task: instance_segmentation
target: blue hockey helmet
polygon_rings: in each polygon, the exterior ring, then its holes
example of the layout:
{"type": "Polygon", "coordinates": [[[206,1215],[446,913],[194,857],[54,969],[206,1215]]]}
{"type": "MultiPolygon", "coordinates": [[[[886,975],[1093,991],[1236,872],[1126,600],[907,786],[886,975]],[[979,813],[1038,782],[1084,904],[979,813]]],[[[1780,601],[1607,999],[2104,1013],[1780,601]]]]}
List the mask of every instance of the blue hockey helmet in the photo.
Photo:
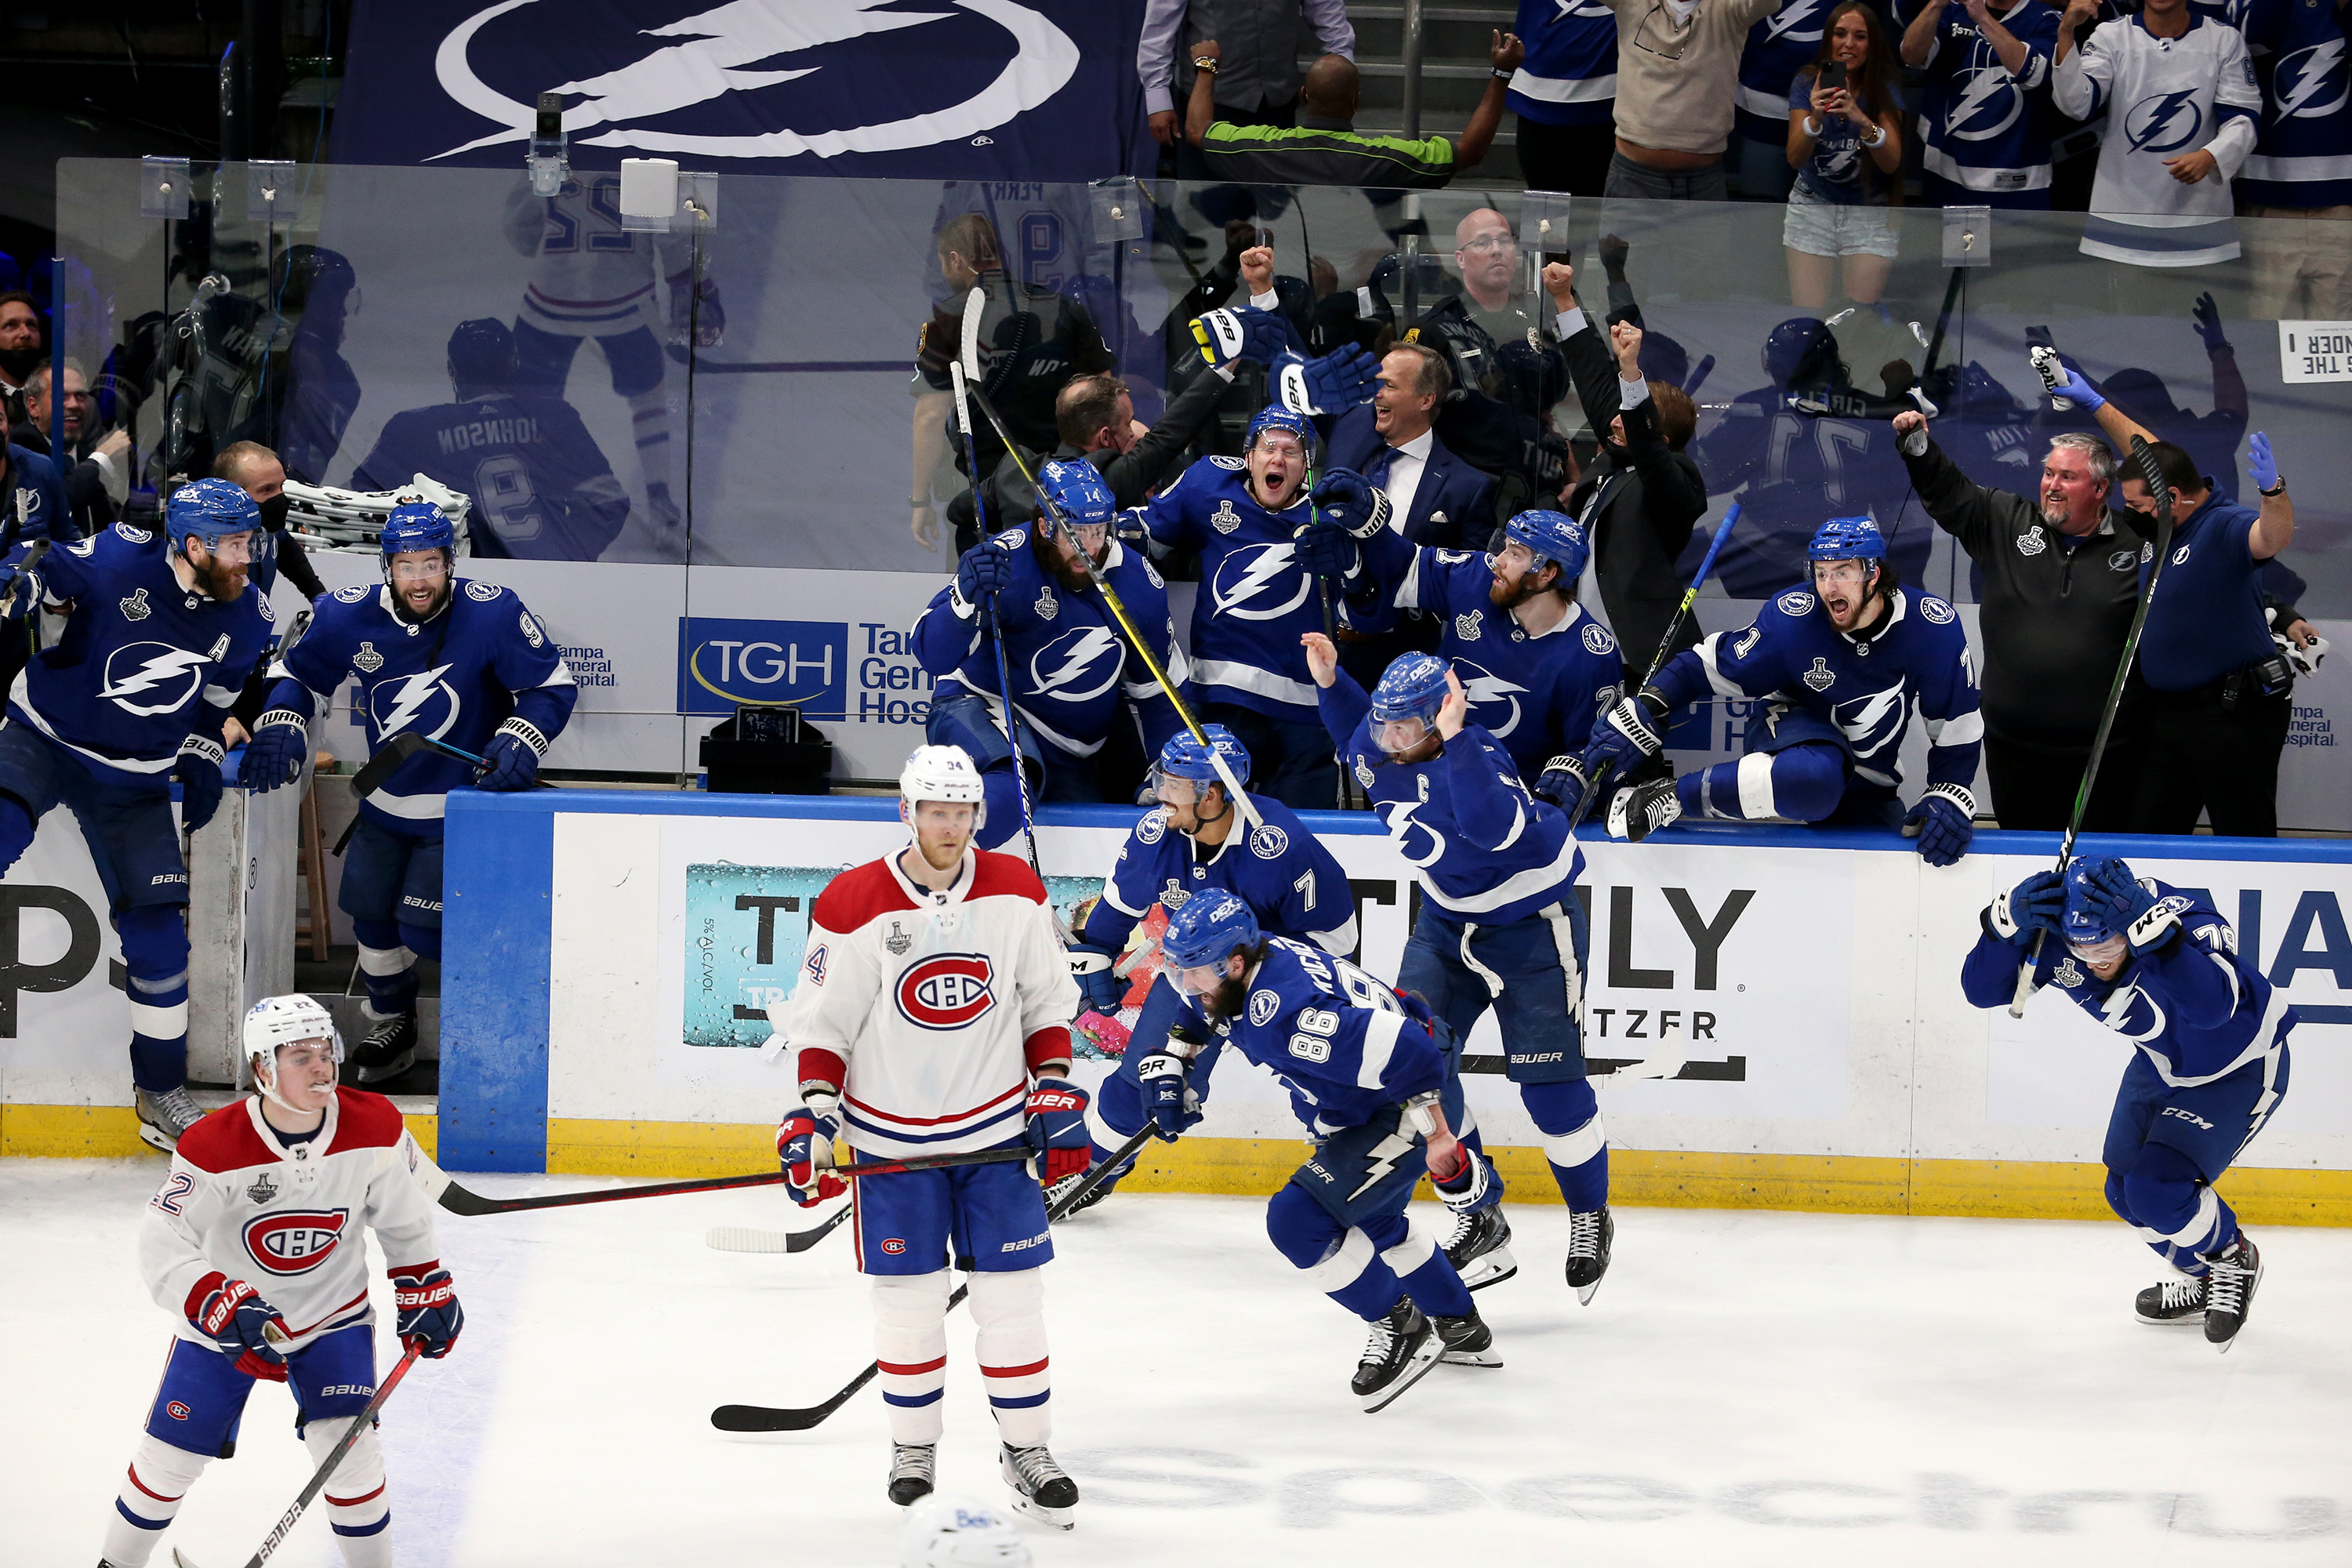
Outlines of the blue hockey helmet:
{"type": "Polygon", "coordinates": [[[2113,900],[2096,884],[2113,870],[2130,877],[2128,864],[2113,858],[2078,857],[2069,865],[2063,879],[2065,899],[2061,931],[2070,946],[2077,949],[2095,948],[2114,941],[2119,934],[2109,923],[2113,911],[2113,900]]]}
{"type": "Polygon", "coordinates": [[[437,506],[425,500],[405,501],[394,507],[387,516],[380,536],[381,553],[387,563],[395,555],[405,552],[436,550],[455,552],[456,528],[437,506]]]}
{"type": "Polygon", "coordinates": [[[1883,561],[1886,553],[1885,542],[1874,521],[1866,515],[1832,519],[1822,524],[1812,536],[1808,546],[1808,559],[1815,563],[1851,560],[1883,561]]]}
{"type": "Polygon", "coordinates": [[[1373,740],[1390,759],[1399,759],[1419,748],[1434,730],[1435,718],[1449,695],[1449,662],[1426,653],[1401,655],[1385,671],[1370,697],[1373,740]],[[1418,733],[1403,728],[1416,721],[1420,724],[1418,733]]]}
{"type": "Polygon", "coordinates": [[[1038,485],[1041,494],[1061,519],[1075,528],[1108,528],[1117,508],[1114,497],[1093,464],[1083,460],[1048,460],[1039,469],[1038,485]]]}
{"type": "Polygon", "coordinates": [[[1297,437],[1305,455],[1312,461],[1317,452],[1317,431],[1308,418],[1278,403],[1267,405],[1253,417],[1246,430],[1244,451],[1253,450],[1263,435],[1270,430],[1288,432],[1297,437]]]}
{"type": "Polygon", "coordinates": [[[1251,760],[1245,748],[1226,726],[1208,723],[1202,727],[1207,744],[1188,731],[1181,731],[1165,743],[1159,756],[1156,771],[1160,778],[1184,779],[1192,783],[1197,791],[1223,781],[1211,758],[1212,751],[1223,760],[1235,779],[1245,784],[1250,775],[1251,760]]]}
{"type": "Polygon", "coordinates": [[[1258,921],[1247,902],[1230,891],[1221,889],[1194,895],[1171,914],[1160,945],[1167,961],[1183,970],[1220,965],[1237,949],[1255,948],[1263,938],[1258,921]]]}
{"type": "Polygon", "coordinates": [[[260,520],[259,507],[242,488],[226,479],[206,478],[184,486],[172,494],[165,507],[165,528],[172,543],[184,553],[190,538],[200,540],[210,549],[216,550],[224,538],[257,530],[260,520]]]}
{"type": "Polygon", "coordinates": [[[1590,542],[1581,526],[1566,513],[1549,510],[1531,510],[1513,515],[1505,525],[1507,539],[1525,545],[1532,553],[1537,570],[1548,562],[1559,566],[1559,587],[1567,588],[1582,575],[1590,557],[1590,542]]]}
{"type": "Polygon", "coordinates": [[[1767,335],[1762,351],[1763,368],[1776,384],[1782,387],[1837,379],[1843,368],[1835,337],[1824,321],[1813,316],[1786,320],[1767,335]]]}
{"type": "Polygon", "coordinates": [[[462,321],[449,337],[446,351],[447,370],[454,383],[470,387],[506,387],[515,381],[520,353],[511,331],[503,321],[488,318],[462,321]]]}

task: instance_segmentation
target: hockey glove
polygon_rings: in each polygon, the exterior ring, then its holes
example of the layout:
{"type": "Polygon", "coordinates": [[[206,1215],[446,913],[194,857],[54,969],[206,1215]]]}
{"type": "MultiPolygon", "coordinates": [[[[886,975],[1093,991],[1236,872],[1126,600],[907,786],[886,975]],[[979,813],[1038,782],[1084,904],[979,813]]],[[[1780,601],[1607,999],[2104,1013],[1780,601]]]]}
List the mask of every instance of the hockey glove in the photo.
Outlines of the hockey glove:
{"type": "Polygon", "coordinates": [[[1598,717],[1580,762],[1586,778],[1602,777],[1610,771],[1629,770],[1661,752],[1664,742],[1656,726],[1658,717],[1642,698],[1630,696],[1622,699],[1598,717]]]}
{"type": "Polygon", "coordinates": [[[2021,947],[2032,944],[2037,931],[2060,931],[2065,900],[2063,876],[2047,870],[2031,873],[2011,889],[1997,893],[1984,913],[1986,928],[1996,937],[2021,947]]]}
{"type": "Polygon", "coordinates": [[[695,348],[705,349],[719,346],[723,339],[725,314],[716,281],[706,275],[697,286],[689,267],[668,277],[671,314],[669,338],[673,344],[683,346],[691,334],[695,348]]]}
{"type": "Polygon", "coordinates": [[[477,787],[484,791],[505,792],[529,789],[536,786],[540,754],[526,742],[516,734],[503,731],[493,736],[483,755],[488,765],[477,781],[477,787]]]}
{"type": "Polygon", "coordinates": [[[1245,306],[1212,310],[1190,321],[1192,333],[1210,368],[1223,368],[1242,360],[1268,366],[1286,352],[1294,353],[1301,346],[1287,319],[1276,312],[1245,306]]]}
{"type": "Polygon", "coordinates": [[[1009,552],[989,540],[968,551],[959,562],[950,605],[959,618],[970,620],[973,608],[1011,584],[1013,565],[1009,552]]]}
{"type": "Polygon", "coordinates": [[[1564,753],[1549,760],[1532,794],[1563,809],[1571,809],[1575,801],[1580,797],[1589,782],[1582,758],[1575,753],[1564,753]]]}
{"type": "Polygon", "coordinates": [[[1309,575],[1324,579],[1346,580],[1359,565],[1359,546],[1344,527],[1336,525],[1328,511],[1320,521],[1300,531],[1295,537],[1294,555],[1298,565],[1309,575]]]}
{"type": "Polygon", "coordinates": [[[235,1360],[238,1370],[258,1379],[283,1382],[287,1376],[285,1357],[272,1342],[272,1333],[279,1343],[289,1342],[293,1336],[280,1315],[246,1281],[229,1279],[216,1270],[203,1277],[189,1292],[184,1310],[191,1323],[213,1340],[222,1353],[235,1360]]]}
{"type": "Polygon", "coordinates": [[[2248,468],[2259,489],[2266,491],[2277,489],[2280,483],[2279,473],[2271,445],[2265,433],[2256,430],[2249,439],[2248,468]]]}
{"type": "Polygon", "coordinates": [[[1390,525],[1392,508],[1384,491],[1356,471],[1342,467],[1326,470],[1315,487],[1311,498],[1323,523],[1336,525],[1356,540],[1370,538],[1390,525]]]}
{"type": "Polygon", "coordinates": [[[2166,946],[2180,931],[2179,916],[2189,907],[2186,900],[2176,897],[2158,898],[2150,889],[2133,877],[2126,862],[2110,858],[2092,860],[2085,879],[2102,897],[2107,907],[2107,922],[2111,929],[2123,931],[2135,956],[2146,956],[2166,946]]]}
{"type": "Polygon", "coordinates": [[[1061,1079],[1048,1078],[1038,1080],[1027,1099],[1025,1131],[1027,1142],[1039,1156],[1038,1180],[1047,1187],[1072,1175],[1083,1175],[1091,1163],[1091,1139],[1085,1119],[1090,1098],[1084,1087],[1061,1079]]]}
{"type": "Polygon", "coordinates": [[[265,794],[294,781],[310,753],[306,720],[302,715],[289,710],[274,710],[258,716],[252,738],[245,749],[239,770],[239,781],[252,795],[265,794]]]}
{"type": "Polygon", "coordinates": [[[226,753],[219,738],[192,734],[184,740],[173,765],[173,776],[182,786],[182,828],[186,833],[197,832],[212,819],[219,805],[223,792],[222,765],[226,753]]]}
{"type": "Polygon", "coordinates": [[[1197,1099],[1187,1082],[1187,1065],[1181,1058],[1161,1050],[1144,1057],[1138,1063],[1143,1106],[1159,1139],[1171,1143],[1202,1119],[1197,1099]]]}
{"type": "Polygon", "coordinates": [[[1067,952],[1072,977],[1081,992],[1084,1005],[1108,1016],[1118,1012],[1126,984],[1113,973],[1118,955],[1106,947],[1093,944],[1074,942],[1067,952]]]}
{"type": "Polygon", "coordinates": [[[821,1121],[808,1107],[794,1107],[785,1114],[777,1130],[777,1147],[789,1194],[799,1206],[809,1207],[839,1196],[849,1189],[847,1181],[833,1173],[833,1127],[830,1116],[821,1121]]]}
{"type": "Polygon", "coordinates": [[[390,1268],[387,1273],[394,1285],[397,1338],[404,1343],[420,1343],[425,1359],[440,1359],[447,1354],[462,1331],[463,1316],[450,1272],[434,1260],[390,1268]]]}
{"type": "Polygon", "coordinates": [[[14,623],[28,614],[41,598],[41,585],[37,576],[14,563],[0,567],[0,623],[14,623]]]}
{"type": "Polygon", "coordinates": [[[1933,785],[1912,807],[1902,823],[1903,835],[1918,838],[1917,852],[1927,864],[1937,868],[1951,865],[1966,855],[1973,837],[1973,798],[1964,787],[1954,784],[1933,785]]]}
{"type": "Polygon", "coordinates": [[[1370,401],[1379,385],[1380,362],[1360,347],[1351,345],[1309,362],[1295,352],[1283,353],[1275,361],[1274,369],[1280,401],[1294,412],[1307,415],[1335,414],[1370,401]]]}

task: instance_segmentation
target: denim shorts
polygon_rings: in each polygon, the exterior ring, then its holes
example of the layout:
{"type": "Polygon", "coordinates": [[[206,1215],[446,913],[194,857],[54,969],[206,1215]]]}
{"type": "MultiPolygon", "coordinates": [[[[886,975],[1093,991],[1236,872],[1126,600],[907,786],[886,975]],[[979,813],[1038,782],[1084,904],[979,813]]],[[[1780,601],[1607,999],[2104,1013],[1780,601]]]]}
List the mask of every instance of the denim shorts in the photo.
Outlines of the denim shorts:
{"type": "Polygon", "coordinates": [[[1790,190],[1786,208],[1783,238],[1787,249],[1819,257],[1873,255],[1893,259],[1898,253],[1898,241],[1887,209],[1878,205],[1837,204],[1824,201],[1800,184],[1790,190]]]}

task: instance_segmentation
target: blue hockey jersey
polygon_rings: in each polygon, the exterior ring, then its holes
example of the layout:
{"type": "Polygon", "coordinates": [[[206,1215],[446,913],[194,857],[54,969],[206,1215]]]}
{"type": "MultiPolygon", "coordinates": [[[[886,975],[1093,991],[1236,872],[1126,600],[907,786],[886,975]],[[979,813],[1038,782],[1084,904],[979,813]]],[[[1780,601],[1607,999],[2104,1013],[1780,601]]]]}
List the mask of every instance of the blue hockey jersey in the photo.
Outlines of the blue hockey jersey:
{"type": "Polygon", "coordinates": [[[60,544],[81,538],[79,526],[72,512],[58,468],[49,457],[11,443],[6,446],[7,475],[0,489],[0,536],[9,546],[29,539],[49,538],[60,544]]]}
{"type": "Polygon", "coordinates": [[[1471,700],[1470,721],[1504,745],[1528,783],[1536,782],[1549,759],[1583,746],[1596,714],[1616,702],[1623,671],[1618,646],[1612,634],[1572,602],[1561,621],[1541,636],[1528,636],[1510,611],[1498,609],[1488,600],[1493,558],[1483,553],[1412,546],[1399,535],[1386,531],[1363,545],[1380,595],[1400,610],[1423,610],[1437,617],[1443,627],[1438,654],[1451,661],[1471,700]]]}
{"type": "Polygon", "coordinates": [[[2253,153],[2243,164],[2236,188],[2242,201],[2303,209],[2352,204],[2352,73],[2347,72],[2347,37],[2340,10],[2333,4],[2312,5],[2306,0],[2231,0],[2263,90],[2261,127],[2253,153]]]}
{"type": "Polygon", "coordinates": [[[373,450],[353,473],[352,488],[375,491],[406,486],[419,473],[469,497],[473,503],[468,538],[471,553],[481,557],[594,561],[616,538],[629,513],[629,497],[574,408],[556,396],[496,395],[398,413],[387,422],[373,450]]]}
{"type": "Polygon", "coordinates": [[[1901,786],[1900,750],[1915,701],[1928,733],[1927,783],[1971,789],[1984,734],[1976,673],[1963,627],[1952,605],[1933,595],[1897,587],[1876,623],[1861,634],[1841,633],[1808,584],[1781,594],[1764,605],[1752,625],[1739,631],[1712,634],[1669,662],[1652,684],[1674,710],[1706,697],[1764,698],[1780,708],[1801,710],[1828,721],[1843,738],[1859,780],[1890,792],[1901,786]]]}
{"type": "Polygon", "coordinates": [[[1520,0],[1515,29],[1525,44],[1525,59],[1508,84],[1506,106],[1524,120],[1549,125],[1601,125],[1612,123],[1616,89],[1618,43],[1615,13],[1601,0],[1520,0]]]}
{"type": "Polygon", "coordinates": [[[1840,0],[1785,0],[1779,9],[1757,21],[1750,28],[1739,61],[1734,127],[1740,135],[1778,149],[1785,146],[1789,133],[1790,93],[1797,73],[1818,55],[1827,18],[1840,0]]]}
{"type": "MultiPolygon", "coordinates": [[[[1026,526],[997,533],[979,547],[1003,551],[1012,563],[1012,582],[1000,595],[1004,621],[1005,656],[1019,715],[1038,739],[1071,757],[1091,757],[1102,748],[1122,702],[1134,706],[1147,754],[1154,756],[1179,726],[1173,709],[1097,591],[1072,594],[1051,576],[1036,558],[1026,526]]],[[[940,679],[934,699],[954,695],[959,688],[990,700],[1001,698],[994,642],[981,607],[965,604],[951,584],[936,594],[912,631],[913,648],[923,668],[940,679]]],[[[1171,681],[1182,688],[1188,667],[1174,636],[1164,582],[1148,560],[1113,539],[1105,556],[1104,574],[1138,629],[1163,639],[1154,650],[1171,681]]]]}
{"type": "MultiPolygon", "coordinates": [[[[1887,417],[1851,387],[1842,384],[1791,392],[1769,385],[1735,396],[1722,419],[1691,448],[1713,496],[1738,492],[1743,515],[1717,563],[1716,578],[1733,598],[1763,598],[1805,571],[1807,542],[1824,517],[1868,513],[1886,534],[1900,576],[1916,580],[1932,549],[1935,531],[1925,526],[1903,531],[1898,525],[1911,487],[1887,417]]],[[[1710,537],[1703,526],[1695,531],[1680,567],[1685,578],[1692,573],[1710,537]]]]}
{"type": "MultiPolygon", "coordinates": [[[[425,623],[412,622],[396,612],[389,586],[352,585],[319,598],[310,631],[275,663],[269,705],[310,714],[310,692],[329,697],[349,679],[359,680],[356,709],[364,718],[371,754],[394,735],[410,731],[479,755],[509,716],[533,728],[549,742],[562,731],[578,698],[574,679],[546,628],[512,591],[496,584],[457,578],[445,609],[425,623]]],[[[411,757],[358,807],[375,825],[415,837],[436,838],[441,835],[447,791],[473,782],[472,764],[427,749],[411,757]]]]}
{"type": "Polygon", "coordinates": [[[2041,0],[2024,0],[1996,19],[2027,47],[2023,71],[2011,74],[1960,5],[1946,0],[1927,0],[1942,8],[1923,69],[1927,84],[1917,125],[1925,170],[1969,193],[1969,199],[1995,207],[2048,207],[2052,171],[2052,113],[2049,81],[2060,13],[2041,0]]]}
{"type": "Polygon", "coordinates": [[[1421,869],[1424,892],[1444,915],[1464,923],[1503,924],[1566,902],[1584,865],[1580,847],[1569,832],[1566,814],[1532,796],[1509,752],[1484,729],[1468,724],[1431,760],[1413,763],[1390,763],[1371,737],[1369,698],[1343,668],[1321,693],[1323,721],[1404,858],[1421,869]]]}
{"type": "Polygon", "coordinates": [[[215,738],[274,626],[275,611],[251,583],[236,600],[225,603],[183,586],[150,531],[120,522],[88,539],[55,547],[35,571],[47,605],[74,605],[57,643],[31,658],[11,691],[6,712],[77,753],[97,779],[110,784],[163,784],[187,737],[197,732],[215,738]]]}
{"type": "Polygon", "coordinates": [[[1206,700],[1229,702],[1275,718],[1304,722],[1312,719],[1318,700],[1299,639],[1302,633],[1324,629],[1317,581],[1295,562],[1293,539],[1310,523],[1310,508],[1303,496],[1277,514],[1253,500],[1242,459],[1216,456],[1195,463],[1142,509],[1141,521],[1157,551],[1195,552],[1200,558],[1201,588],[1195,602],[1191,645],[1193,680],[1206,700]]]}
{"type": "MultiPolygon", "coordinates": [[[[2101,1025],[2123,1036],[2144,1052],[2165,1083],[2178,1089],[2213,1081],[2263,1054],[2279,1033],[2294,1026],[2298,1016],[2250,957],[2239,954],[2236,934],[2214,909],[2205,889],[2184,889],[2145,877],[2140,882],[2176,915],[2180,930],[2171,941],[2144,955],[2128,955],[2112,980],[2103,981],[2055,937],[2044,939],[2033,968],[2034,989],[2053,987],[2101,1025]]],[[[2010,1003],[2029,948],[2005,940],[1987,928],[1962,964],[1962,987],[1971,1005],[1987,1009],[2010,1003]]]]}
{"type": "Polygon", "coordinates": [[[1157,902],[1171,914],[1192,897],[1207,891],[1230,891],[1248,904],[1264,931],[1309,942],[1336,955],[1350,953],[1358,943],[1353,894],[1344,869],[1289,808],[1265,796],[1246,794],[1258,825],[1244,833],[1238,825],[1223,842],[1203,851],[1193,838],[1170,829],[1165,807],[1147,813],[1131,831],[1105,882],[1101,899],[1090,913],[1080,940],[1118,952],[1133,925],[1157,902]]]}

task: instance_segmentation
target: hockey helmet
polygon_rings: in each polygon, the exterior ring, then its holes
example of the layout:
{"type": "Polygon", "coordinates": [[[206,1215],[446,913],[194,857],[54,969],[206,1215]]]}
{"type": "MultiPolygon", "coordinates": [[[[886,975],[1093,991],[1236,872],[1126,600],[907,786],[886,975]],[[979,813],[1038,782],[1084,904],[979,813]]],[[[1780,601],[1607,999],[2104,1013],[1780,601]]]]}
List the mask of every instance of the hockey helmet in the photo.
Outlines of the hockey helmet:
{"type": "Polygon", "coordinates": [[[1244,452],[1254,450],[1261,437],[1269,430],[1291,433],[1299,442],[1303,453],[1311,464],[1317,456],[1317,431],[1307,417],[1280,404],[1272,404],[1260,410],[1247,426],[1244,452]]]}
{"type": "Polygon", "coordinates": [[[1221,965],[1236,949],[1255,948],[1263,938],[1258,921],[1247,902],[1230,891],[1220,890],[1195,895],[1171,915],[1160,944],[1165,960],[1182,970],[1221,965]]]}
{"type": "Polygon", "coordinates": [[[1093,463],[1083,460],[1049,460],[1041,467],[1038,486],[1043,501],[1050,503],[1050,510],[1073,528],[1107,529],[1117,508],[1114,497],[1093,463]]]}
{"type": "Polygon", "coordinates": [[[2128,879],[2132,874],[2127,863],[2115,858],[2078,857],[2069,865],[2063,879],[2065,899],[2061,931],[2068,945],[2081,956],[2103,961],[2116,955],[2112,951],[2098,952],[2123,939],[2109,922],[2114,912],[2114,900],[2098,884],[2116,874],[2128,879]]]}
{"type": "Polygon", "coordinates": [[[439,550],[454,553],[457,537],[455,527],[439,507],[429,501],[416,500],[397,504],[386,517],[380,537],[381,552],[387,563],[394,556],[403,552],[439,550]]]}
{"type": "Polygon", "coordinates": [[[190,538],[200,540],[211,550],[217,550],[224,538],[252,531],[259,526],[259,507],[242,488],[226,479],[206,478],[184,486],[172,494],[165,507],[165,529],[173,544],[184,554],[190,538]]]}
{"type": "Polygon", "coordinates": [[[1565,512],[1541,509],[1518,512],[1504,525],[1507,540],[1526,545],[1533,556],[1535,570],[1549,563],[1559,565],[1558,585],[1566,589],[1582,575],[1590,557],[1590,543],[1581,526],[1565,512]]]}
{"type": "Polygon", "coordinates": [[[290,1110],[297,1110],[279,1094],[277,1078],[278,1050],[281,1046],[323,1040],[331,1044],[333,1061],[340,1067],[344,1058],[344,1045],[330,1013],[312,997],[299,994],[266,997],[248,1010],[242,1026],[242,1047],[254,1085],[267,1097],[290,1110]]]}
{"type": "Polygon", "coordinates": [[[1430,654],[1415,652],[1401,656],[1388,667],[1370,697],[1374,740],[1391,758],[1416,748],[1433,727],[1436,716],[1449,694],[1449,663],[1430,654]],[[1390,728],[1419,721],[1421,732],[1395,737],[1401,743],[1391,744],[1390,728]]]}
{"type": "Polygon", "coordinates": [[[1835,337],[1825,321],[1812,316],[1786,320],[1769,333],[1762,350],[1763,368],[1780,388],[1843,379],[1844,368],[1835,337]]]}
{"type": "Polygon", "coordinates": [[[1809,540],[1808,559],[1814,563],[1853,560],[1883,561],[1886,553],[1885,540],[1874,519],[1867,516],[1834,518],[1823,523],[1809,540]]]}
{"type": "Polygon", "coordinates": [[[487,318],[461,321],[448,339],[446,353],[448,374],[454,382],[471,387],[504,387],[514,382],[520,354],[512,332],[503,321],[487,318]]]}
{"type": "Polygon", "coordinates": [[[1166,804],[1187,805],[1197,803],[1210,784],[1223,785],[1224,781],[1217,771],[1212,755],[1223,759],[1234,779],[1245,784],[1250,775],[1251,760],[1245,748],[1226,726],[1207,723],[1202,729],[1206,743],[1188,731],[1181,731],[1165,743],[1159,756],[1151,782],[1152,794],[1166,804]],[[1168,802],[1166,796],[1166,783],[1175,780],[1188,781],[1190,794],[1184,801],[1168,802]]]}
{"type": "Polygon", "coordinates": [[[975,810],[973,830],[976,834],[985,822],[986,804],[982,776],[967,752],[959,746],[925,744],[915,749],[905,763],[898,782],[902,818],[911,820],[912,810],[924,801],[974,805],[975,810]]]}
{"type": "Polygon", "coordinates": [[[1027,1568],[1034,1559],[1013,1524],[1000,1512],[969,1498],[934,1492],[919,1500],[908,1510],[901,1526],[899,1568],[1027,1568]]]}

